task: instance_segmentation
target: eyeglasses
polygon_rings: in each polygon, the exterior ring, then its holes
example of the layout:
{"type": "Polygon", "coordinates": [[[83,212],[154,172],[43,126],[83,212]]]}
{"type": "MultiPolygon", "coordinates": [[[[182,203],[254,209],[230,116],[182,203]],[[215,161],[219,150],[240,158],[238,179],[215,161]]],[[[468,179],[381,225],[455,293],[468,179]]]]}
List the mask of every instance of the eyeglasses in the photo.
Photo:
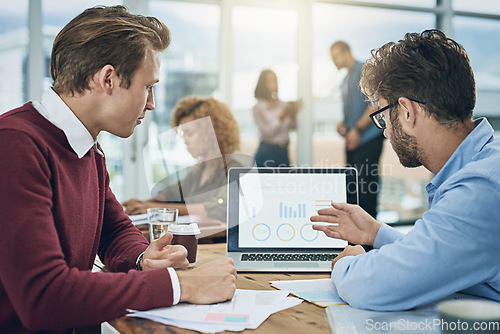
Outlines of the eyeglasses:
{"type": "MultiPolygon", "coordinates": [[[[378,110],[371,114],[370,113],[370,117],[375,125],[380,129],[385,129],[386,127],[386,121],[383,114],[384,111],[393,107],[399,104],[399,102],[391,104],[390,104],[378,110]]],[[[426,104],[426,101],[422,100],[415,100],[417,99],[408,98],[409,100],[422,104],[426,104]]]]}

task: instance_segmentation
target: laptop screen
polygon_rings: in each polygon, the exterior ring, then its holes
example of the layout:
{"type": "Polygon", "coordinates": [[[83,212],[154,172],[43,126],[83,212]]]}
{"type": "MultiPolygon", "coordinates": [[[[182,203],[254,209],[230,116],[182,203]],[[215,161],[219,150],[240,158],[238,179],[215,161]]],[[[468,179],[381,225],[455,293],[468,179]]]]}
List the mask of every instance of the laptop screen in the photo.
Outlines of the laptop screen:
{"type": "Polygon", "coordinates": [[[309,217],[317,214],[317,210],[331,206],[331,202],[348,203],[358,204],[357,185],[357,174],[355,169],[349,168],[234,168],[229,170],[228,205],[228,251],[295,251],[312,250],[317,251],[343,248],[347,245],[346,241],[327,237],[324,233],[313,230],[309,217]]]}

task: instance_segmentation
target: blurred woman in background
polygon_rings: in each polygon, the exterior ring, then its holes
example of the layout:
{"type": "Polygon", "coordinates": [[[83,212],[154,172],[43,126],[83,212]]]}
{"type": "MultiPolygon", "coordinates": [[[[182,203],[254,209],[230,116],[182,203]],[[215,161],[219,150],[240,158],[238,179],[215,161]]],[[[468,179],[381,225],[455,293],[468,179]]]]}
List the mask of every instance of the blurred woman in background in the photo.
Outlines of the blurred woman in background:
{"type": "Polygon", "coordinates": [[[231,111],[227,105],[211,97],[205,98],[190,96],[180,100],[173,111],[171,125],[178,128],[188,151],[198,162],[180,182],[162,190],[151,199],[143,201],[136,199],[131,199],[123,203],[127,214],[137,214],[146,212],[149,207],[166,207],[179,209],[179,215],[194,215],[213,218],[222,221],[226,221],[227,175],[227,170],[232,167],[240,167],[240,163],[232,159],[231,155],[239,149],[240,141],[238,125],[231,111]]]}
{"type": "Polygon", "coordinates": [[[288,145],[290,140],[289,135],[290,130],[296,129],[297,125],[296,114],[302,107],[302,101],[287,102],[281,101],[278,96],[278,85],[276,73],[268,69],[261,71],[254,95],[257,100],[256,104],[253,108],[253,113],[254,119],[258,128],[260,144],[255,155],[255,162],[258,167],[285,167],[290,165],[288,150],[288,145]]]}

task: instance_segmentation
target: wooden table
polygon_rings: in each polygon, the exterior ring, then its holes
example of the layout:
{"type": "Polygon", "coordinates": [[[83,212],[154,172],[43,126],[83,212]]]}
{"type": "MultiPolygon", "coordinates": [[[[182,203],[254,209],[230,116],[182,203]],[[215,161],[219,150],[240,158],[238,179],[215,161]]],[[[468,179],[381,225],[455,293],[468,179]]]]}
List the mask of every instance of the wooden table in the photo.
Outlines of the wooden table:
{"type": "MultiPolygon", "coordinates": [[[[326,315],[325,309],[314,305],[304,301],[299,305],[271,315],[260,327],[254,330],[246,330],[242,333],[305,333],[309,334],[320,333],[332,333],[326,315]]],[[[326,273],[238,273],[238,277],[236,281],[236,287],[240,289],[265,290],[272,290],[269,281],[278,280],[313,279],[331,277],[326,273]]],[[[164,333],[199,333],[197,332],[172,326],[168,326],[145,319],[127,317],[125,316],[108,322],[121,333],[128,333],[132,334],[147,333],[155,334],[164,333]]],[[[226,251],[226,244],[205,244],[198,246],[198,252],[196,265],[201,265],[224,255],[226,251]]],[[[236,333],[227,331],[223,333],[236,333]]]]}

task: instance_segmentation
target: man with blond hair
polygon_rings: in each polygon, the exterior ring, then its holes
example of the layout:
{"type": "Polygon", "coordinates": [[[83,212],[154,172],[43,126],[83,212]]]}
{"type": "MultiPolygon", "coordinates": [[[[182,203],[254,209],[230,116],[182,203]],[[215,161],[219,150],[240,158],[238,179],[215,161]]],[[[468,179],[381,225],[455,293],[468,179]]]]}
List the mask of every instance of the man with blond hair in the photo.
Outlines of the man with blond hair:
{"type": "Polygon", "coordinates": [[[159,80],[160,54],[170,43],[169,29],[156,18],[131,14],[122,6],[88,8],[66,25],[55,39],[51,59],[51,73],[54,83],[41,100],[27,103],[2,115],[0,119],[0,209],[2,213],[0,249],[0,327],[2,332],[14,333],[45,332],[72,333],[72,328],[97,324],[124,315],[128,309],[142,310],[175,304],[180,301],[196,303],[213,303],[231,299],[235,290],[236,271],[230,259],[224,258],[188,271],[183,271],[188,265],[185,247],[169,245],[172,235],[168,234],[150,244],[133,225],[111,191],[103,152],[96,140],[102,130],[124,138],[130,136],[149,110],[154,110],[153,86],[159,80]],[[113,273],[91,273],[96,253],[113,273]]]}

